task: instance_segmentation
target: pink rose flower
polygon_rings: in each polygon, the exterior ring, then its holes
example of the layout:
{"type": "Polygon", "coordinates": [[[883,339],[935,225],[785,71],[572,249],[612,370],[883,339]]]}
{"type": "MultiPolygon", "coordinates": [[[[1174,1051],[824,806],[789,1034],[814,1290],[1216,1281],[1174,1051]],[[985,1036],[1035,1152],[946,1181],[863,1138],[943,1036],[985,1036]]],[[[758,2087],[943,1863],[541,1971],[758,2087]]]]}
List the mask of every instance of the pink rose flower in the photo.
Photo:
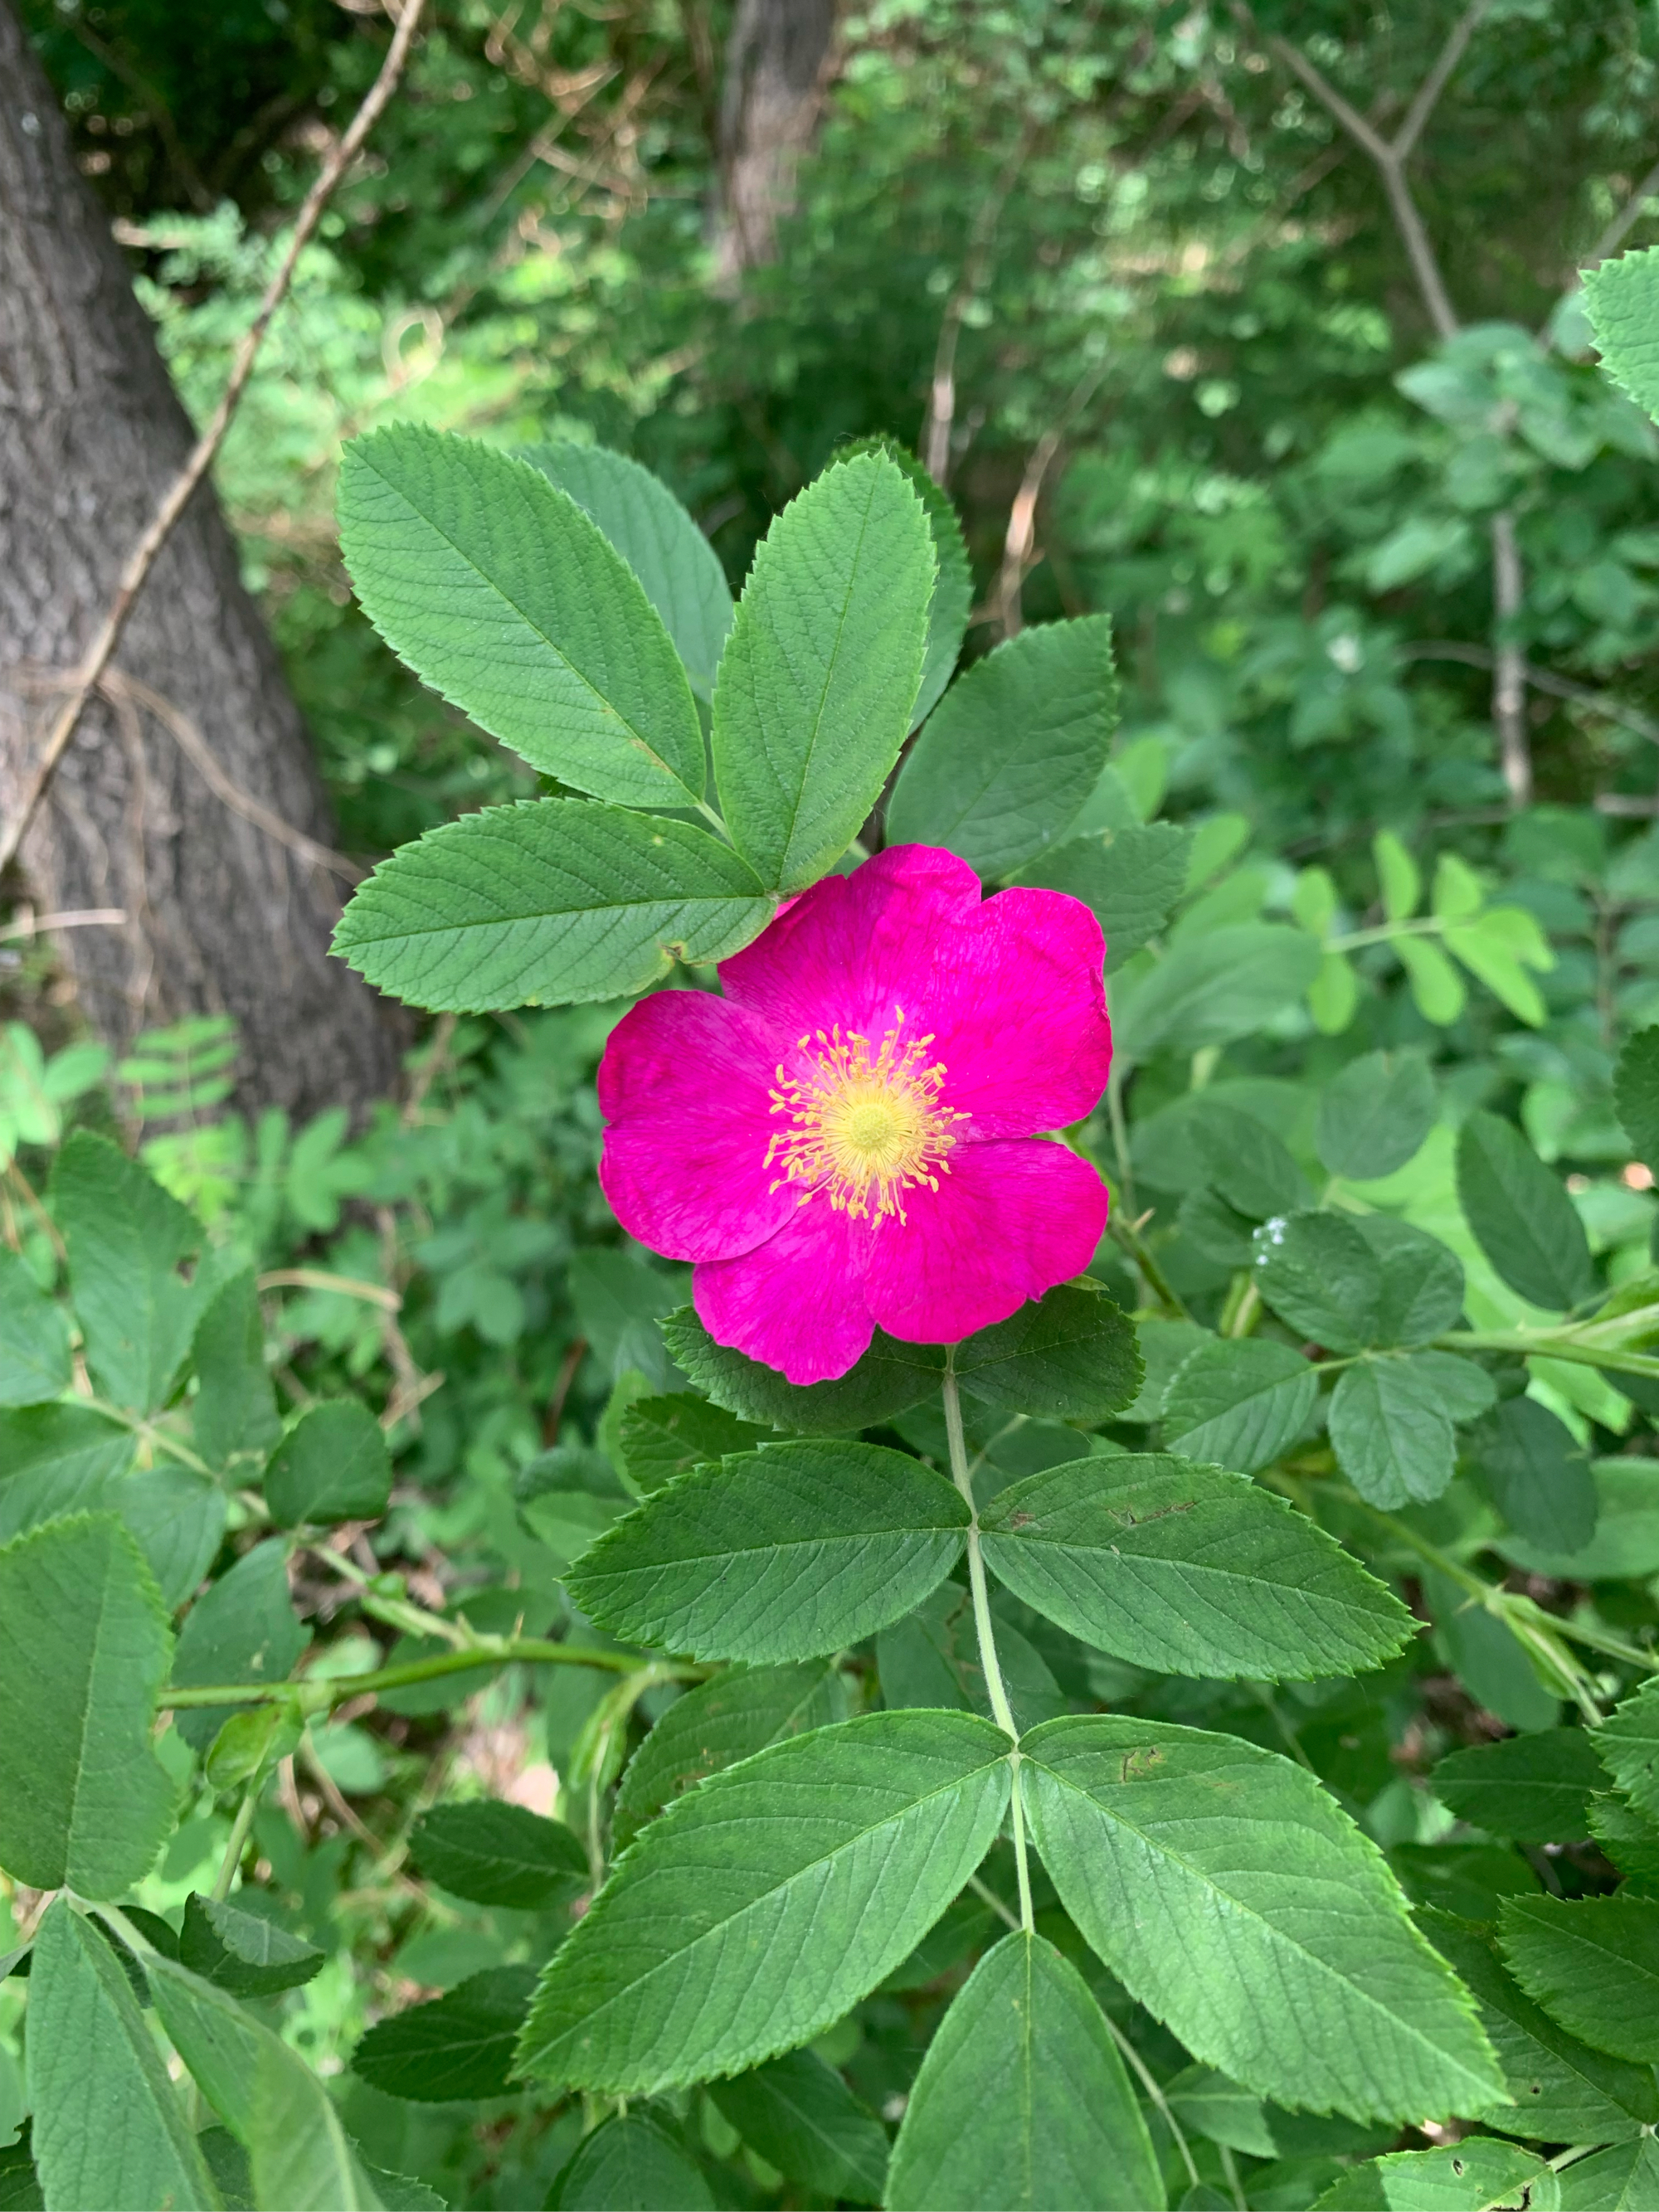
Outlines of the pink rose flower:
{"type": "Polygon", "coordinates": [[[1067,895],[1018,887],[984,899],[974,870],[948,852],[911,845],[886,849],[847,876],[825,878],[786,907],[758,939],[720,966],[724,996],[686,989],[644,999],[612,1032],[598,1077],[606,1128],[599,1179],[617,1218],[629,1232],[666,1257],[693,1261],[696,1310],[713,1337],[804,1384],[844,1375],[867,1348],[876,1326],[908,1342],[955,1343],[1087,1267],[1105,1224],[1109,1198],[1098,1174],[1073,1151],[1039,1136],[1085,1117],[1103,1093],[1112,1051],[1103,988],[1104,938],[1091,910],[1067,895]]]}

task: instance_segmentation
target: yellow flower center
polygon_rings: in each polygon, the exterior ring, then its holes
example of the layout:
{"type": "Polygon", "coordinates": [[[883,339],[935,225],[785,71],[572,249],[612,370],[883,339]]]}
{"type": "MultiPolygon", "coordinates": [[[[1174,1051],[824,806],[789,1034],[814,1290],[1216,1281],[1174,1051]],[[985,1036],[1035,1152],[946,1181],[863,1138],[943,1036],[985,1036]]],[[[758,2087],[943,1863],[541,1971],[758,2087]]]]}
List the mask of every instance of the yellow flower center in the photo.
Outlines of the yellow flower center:
{"type": "Polygon", "coordinates": [[[932,1035],[903,1041],[903,1010],[896,1007],[896,1020],[872,1051],[869,1039],[856,1032],[809,1033],[797,1040],[806,1062],[793,1076],[780,1064],[770,1110],[790,1118],[769,1139],[765,1164],[782,1164],[773,1191],[787,1182],[799,1183],[801,1205],[823,1191],[833,1208],[855,1218],[905,1218],[904,1193],[918,1185],[937,1190],[939,1173],[948,1172],[947,1154],[957,1141],[950,1125],[969,1117],[938,1103],[946,1069],[925,1059],[932,1035]]]}

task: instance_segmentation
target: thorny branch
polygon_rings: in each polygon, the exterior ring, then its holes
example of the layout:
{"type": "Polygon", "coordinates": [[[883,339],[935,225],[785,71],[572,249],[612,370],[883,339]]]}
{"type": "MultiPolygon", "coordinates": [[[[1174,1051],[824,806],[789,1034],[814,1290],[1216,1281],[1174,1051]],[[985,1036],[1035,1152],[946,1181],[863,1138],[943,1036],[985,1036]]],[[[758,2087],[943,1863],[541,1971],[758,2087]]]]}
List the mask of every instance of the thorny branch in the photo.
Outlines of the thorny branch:
{"type": "Polygon", "coordinates": [[[140,592],[188,503],[213,465],[252,374],[265,336],[331,198],[388,103],[403,73],[426,0],[406,0],[380,72],[347,130],[325,161],[300,210],[283,259],[268,285],[255,317],[240,345],[217,407],[123,568],[112,604],[82,661],[70,696],[58,714],[13,820],[0,831],[0,872],[15,858],[91,697],[106,673],[140,592]]]}

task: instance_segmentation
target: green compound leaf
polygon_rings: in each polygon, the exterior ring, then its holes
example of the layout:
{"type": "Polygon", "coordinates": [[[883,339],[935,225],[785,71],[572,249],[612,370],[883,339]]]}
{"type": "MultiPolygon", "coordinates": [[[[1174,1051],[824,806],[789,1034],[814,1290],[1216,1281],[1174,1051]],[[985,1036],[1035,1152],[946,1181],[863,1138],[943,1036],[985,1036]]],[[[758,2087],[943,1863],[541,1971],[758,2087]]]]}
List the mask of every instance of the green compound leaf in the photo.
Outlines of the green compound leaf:
{"type": "Polygon", "coordinates": [[[1459,1202],[1487,1259],[1509,1287],[1533,1304],[1557,1312],[1575,1305],[1595,1290],[1595,1273],[1583,1223],[1561,1183],[1511,1124],[1485,1110],[1476,1110],[1465,1121],[1456,1145],[1456,1176],[1459,1202]]]}
{"type": "Polygon", "coordinates": [[[1162,929],[1185,889],[1192,832],[1176,824],[1127,824],[1109,833],[1079,836],[1054,847],[1019,872],[1014,879],[1020,884],[1048,889],[1078,898],[1093,910],[1102,927],[1107,944],[1106,973],[1111,975],[1162,929]]]}
{"type": "Polygon", "coordinates": [[[1492,2042],[1512,2101],[1469,2115],[1501,2131],[1537,2140],[1601,2142],[1620,2141],[1659,2119],[1659,2094],[1652,2072],[1595,2051],[1570,2034],[1526,1996],[1504,1969],[1492,1931],[1430,1908],[1418,1916],[1425,1933],[1474,1996],[1482,2025],[1492,2042]]]}
{"type": "Polygon", "coordinates": [[[109,1140],[84,1130],[72,1132],[58,1156],[52,1179],[52,1207],[67,1247],[70,1286],[84,1337],[88,1367],[98,1389],[118,1407],[147,1413],[164,1401],[188,1349],[203,1301],[203,1291],[181,1279],[177,1264],[200,1246],[203,1231],[191,1214],[109,1140]]]}
{"type": "Polygon", "coordinates": [[[1462,1277],[1455,1257],[1438,1241],[1383,1217],[1357,1218],[1331,1212],[1305,1212],[1267,1222],[1254,1237],[1254,1266],[1261,1293],[1286,1324],[1327,1349],[1346,1353],[1437,1332],[1454,1320],[1462,1304],[1462,1277]]]}
{"type": "Polygon", "coordinates": [[[335,932],[335,949],[380,989],[434,1011],[490,1011],[531,1004],[579,1004],[641,992],[668,973],[674,959],[714,963],[748,941],[770,921],[775,904],[744,860],[706,832],[685,823],[583,801],[548,799],[489,808],[449,823],[394,853],[356,893],[335,932]]]}
{"type": "Polygon", "coordinates": [[[368,1408],[356,1399],[342,1399],[314,1405],[303,1413],[272,1454],[263,1480],[265,1499],[277,1524],[288,1527],[352,1520],[377,1520],[386,1511],[392,1470],[384,1433],[368,1408]]]}
{"type": "Polygon", "coordinates": [[[485,1800],[434,1807],[418,1817],[410,1836],[411,1856],[422,1874],[453,1894],[492,1906],[537,1911],[569,1902],[590,1884],[588,1857],[574,1832],[562,1824],[504,1801],[485,1800]]]}
{"type": "Polygon", "coordinates": [[[1620,1056],[1614,1077],[1614,1097],[1617,1112],[1637,1158],[1650,1164],[1659,1156],[1659,1024],[1644,1030],[1628,1039],[1620,1056]]]}
{"type": "Polygon", "coordinates": [[[1617,1706],[1591,1738],[1607,1771],[1638,1811],[1659,1820],[1659,1681],[1651,1678],[1617,1706]]]}
{"type": "Polygon", "coordinates": [[[1603,369],[1611,379],[1650,415],[1659,412],[1659,250],[1649,249],[1608,258],[1583,273],[1584,302],[1603,369]]]}
{"type": "Polygon", "coordinates": [[[515,2044],[536,1986],[536,1971],[525,1966],[488,1969],[467,1978],[441,1996],[384,2019],[361,2039],[352,2057],[353,2072],[386,2094],[415,2101],[444,2102],[501,2096],[510,2089],[515,2044]]]}
{"type": "Polygon", "coordinates": [[[1021,1777],[1039,1850],[1068,1912],[1113,1973],[1200,2059],[1261,2094],[1311,2111],[1340,2110],[1359,2120],[1462,2112],[1502,2098],[1503,2081],[1466,1993],[1416,1930],[1382,1856],[1305,1769],[1237,1739],[1139,1719],[1107,1717],[1056,1720],[1024,1741],[1021,1777]]]}
{"type": "Polygon", "coordinates": [[[1161,1053],[1188,1054],[1254,1033],[1277,1013],[1302,997],[1318,974],[1322,955],[1317,941],[1301,930],[1282,924],[1250,922],[1224,927],[1178,944],[1119,997],[1113,1009],[1115,1044],[1121,1059],[1139,1064],[1161,1053]]]}
{"type": "Polygon", "coordinates": [[[895,787],[886,815],[889,842],[941,847],[960,855],[986,880],[1001,878],[1036,860],[1058,840],[1091,793],[1106,761],[1118,714],[1110,617],[1097,615],[1023,630],[972,665],[946,693],[921,732],[895,787]]]}
{"type": "Polygon", "coordinates": [[[1255,1223],[1310,1206],[1312,1196],[1305,1177],[1283,1141],[1253,1115],[1220,1101],[1201,1102],[1191,1124],[1193,1141],[1212,1188],[1237,1213],[1255,1223]]]}
{"type": "Polygon", "coordinates": [[[854,2097],[839,2074],[810,2050],[790,2051],[755,2070],[711,2085],[710,2094],[720,2112],[757,2154],[789,2179],[823,2197],[872,2205],[883,2203],[889,2152],[888,2138],[878,2120],[854,2097]]]}
{"type": "Polygon", "coordinates": [[[1316,2201],[1315,2212],[1507,2212],[1507,2208],[1550,2212],[1559,2204],[1557,2178],[1545,2160],[1515,2143],[1474,2136],[1433,2150],[1394,2154],[1356,2166],[1316,2201]]]}
{"type": "MultiPolygon", "coordinates": [[[[954,1579],[942,1583],[905,1618],[884,1630],[876,1639],[877,1670],[884,1705],[890,1710],[909,1708],[971,1711],[991,1718],[992,1709],[969,1590],[954,1579]]],[[[1024,1730],[1067,1711],[1068,1702],[1042,1656],[1008,1617],[1008,1607],[999,1592],[993,1596],[992,1609],[1001,1673],[1016,1724],[1024,1730]]]]}
{"type": "Polygon", "coordinates": [[[1426,1502],[1440,1496],[1449,1485],[1455,1466],[1455,1440],[1445,1403],[1440,1358],[1454,1356],[1418,1353],[1394,1358],[1366,1359],[1342,1372],[1328,1407],[1328,1433],[1341,1470],[1362,1497],[1377,1507],[1390,1510],[1413,1501],[1426,1502]]]}
{"type": "Polygon", "coordinates": [[[1639,2141],[1606,2150],[1572,2164],[1559,2177],[1560,2212],[1643,2212],[1659,2201],[1659,2143],[1651,2136],[1643,2136],[1639,2141]]]}
{"type": "Polygon", "coordinates": [[[1354,1352],[1377,1340],[1383,1289],[1382,1263],[1352,1216],[1310,1209],[1270,1220],[1254,1236],[1255,1277],[1261,1296],[1280,1319],[1316,1343],[1339,1352],[1354,1352]]]}
{"type": "Polygon", "coordinates": [[[881,452],[901,470],[927,513],[939,575],[930,605],[923,671],[910,718],[912,729],[925,721],[952,678],[974,599],[973,577],[961,523],[954,503],[916,454],[889,438],[878,437],[858,442],[837,453],[836,459],[850,459],[861,452],[881,452]]]}
{"type": "Polygon", "coordinates": [[[572,1598],[599,1625],[620,1638],[704,1658],[731,1658],[761,1664],[808,1658],[850,1644],[907,1613],[945,1575],[961,1553],[969,1510],[951,1483],[909,1455],[862,1443],[789,1441],[690,1471],[611,1527],[567,1577],[572,1598]]]}
{"type": "MultiPolygon", "coordinates": [[[[150,1954],[144,1962],[155,2008],[166,2032],[208,2100],[249,2154],[254,2204],[294,2208],[295,2212],[381,2212],[383,2200],[346,2133],[324,2084],[303,2058],[224,1991],[172,1960],[150,1954]]],[[[384,2201],[425,2203],[427,2199],[402,2197],[384,2201]]]]}
{"type": "Polygon", "coordinates": [[[1215,1678],[1306,1679],[1364,1671],[1393,1657],[1413,1633],[1408,1611],[1334,1540],[1292,1507],[1240,1476],[1158,1453],[1097,1457],[1050,1468],[1001,1492],[980,1515],[986,1563],[1023,1600],[1088,1644],[1156,1671],[1215,1678]]]}
{"type": "Polygon", "coordinates": [[[842,1378],[806,1386],[790,1385],[777,1371],[714,1340],[689,1305],[669,1315],[662,1324],[663,1338],[671,1358],[717,1406],[758,1425],[800,1434],[840,1435],[875,1425],[937,1394],[944,1368],[943,1347],[902,1343],[877,1330],[871,1348],[842,1378]]]}
{"type": "Polygon", "coordinates": [[[813,2039],[902,1961],[959,1891],[994,1837],[1008,1801],[1007,1738],[991,1723],[965,1713],[879,1712],[780,1744],[708,1780],[672,1805],[626,1851],[590,1910],[548,1966],[520,2048],[520,2071],[562,2086],[632,2096],[743,2069],[813,2039]]]}
{"type": "Polygon", "coordinates": [[[1605,1788],[1606,1775],[1597,1747],[1605,1733],[1577,1728],[1553,1728],[1455,1751],[1439,1761],[1431,1774],[1434,1794],[1459,1818],[1497,1835],[1531,1843],[1569,1843],[1589,1836],[1588,1803],[1591,1794],[1605,1788]]]}
{"type": "Polygon", "coordinates": [[[546,2202],[550,2212],[712,2212],[714,2202],[706,2179],[673,2135],[648,2112],[634,2112],[611,2118],[586,2137],[555,2180],[546,2202]]]}
{"type": "Polygon", "coordinates": [[[1092,1282],[1085,1279],[1058,1286],[1004,1322],[972,1335],[954,1349],[954,1370],[963,1389],[971,1395],[1011,1412],[1055,1420],[1099,1422],[1133,1401],[1146,1375],[1133,1323],[1092,1282]]]}
{"type": "Polygon", "coordinates": [[[982,1957],[938,2029],[914,2084],[894,2152],[887,2203],[894,2212],[1042,2212],[1058,2204],[1095,2212],[1150,2212],[1166,2200],[1142,2114],[1100,2008],[1078,1970],[1044,1937],[1018,1931],[1006,1936],[982,1957]]]}
{"type": "Polygon", "coordinates": [[[1620,1872],[1631,1882],[1632,1893],[1652,1896],[1659,1893],[1659,1826],[1621,1797],[1610,1793],[1591,1796],[1589,1814],[1591,1832],[1620,1872]]]}
{"type": "Polygon", "coordinates": [[[1596,1492],[1596,1524],[1589,1543],[1571,1552],[1538,1546],[1516,1536],[1498,1536],[1496,1546],[1504,1558],[1535,1574],[1586,1582],[1650,1576],[1659,1571],[1659,1483],[1651,1462],[1639,1456],[1592,1460],[1590,1472],[1596,1492]]]}
{"type": "Polygon", "coordinates": [[[33,2118],[32,2148],[46,2202],[53,2207],[216,2207],[220,2200],[180,2101],[115,1951],[99,1930],[60,1898],[49,1907],[35,1938],[29,1987],[27,2070],[33,2118]]]}
{"type": "Polygon", "coordinates": [[[235,1996],[265,1996],[305,1984],[320,1971],[327,1954],[276,1925],[264,1917],[193,1893],[186,1899],[178,1950],[179,1963],[235,1996]]]}
{"type": "Polygon", "coordinates": [[[1510,1969],[1526,1992],[1573,2034],[1596,2049],[1642,2064],[1659,2062],[1659,1900],[1620,1894],[1567,1900],[1545,1896],[1504,1900],[1498,1936],[1510,1969]]]}
{"type": "Polygon", "coordinates": [[[1328,1172],[1356,1182],[1392,1175],[1417,1154],[1434,1123],[1437,1109],[1433,1081],[1425,1060],[1417,1055],[1374,1052],[1355,1058],[1328,1085],[1321,1097],[1315,1135],[1316,1150],[1328,1172]]]}
{"type": "MultiPolygon", "coordinates": [[[[284,1543],[273,1538],[254,1547],[206,1591],[185,1620],[174,1659],[173,1680],[179,1687],[285,1680],[310,1638],[295,1614],[289,1591],[284,1543]]],[[[236,1707],[217,1706],[179,1711],[174,1721],[179,1733],[198,1751],[205,1752],[236,1707]]]]}
{"type": "Polygon", "coordinates": [[[694,1784],[771,1745],[847,1718],[849,1706],[845,1680],[827,1659],[801,1664],[752,1669],[735,1668],[687,1692],[658,1720],[623,1773],[613,1814],[613,1838],[620,1850],[655,1815],[694,1784]]]}
{"type": "Polygon", "coordinates": [[[19,1255],[0,1246],[0,1407],[28,1407],[57,1398],[70,1387],[72,1371],[68,1323],[61,1310],[41,1291],[30,1268],[19,1255]]]}
{"type": "Polygon", "coordinates": [[[215,1468],[222,1468],[238,1454],[267,1454],[281,1436],[281,1425],[264,1354],[264,1330],[254,1273],[247,1268],[221,1285],[208,1303],[195,1329],[193,1352],[199,1385],[191,1407],[192,1431],[198,1449],[215,1468]]]}
{"type": "Polygon", "coordinates": [[[618,1427],[618,1441],[627,1473],[641,1495],[647,1496],[696,1467],[748,1449],[765,1440],[768,1431],[757,1425],[745,1422],[690,1393],[635,1400],[623,1412],[618,1427]]]}
{"type": "Polygon", "coordinates": [[[389,645],[428,684],[540,770],[579,790],[623,805],[684,807],[703,799],[706,764],[701,728],[684,668],[638,578],[580,506],[528,463],[470,440],[406,423],[354,440],[342,459],[339,503],[342,551],[365,613],[389,645]]]}
{"type": "Polygon", "coordinates": [[[137,1449],[133,1432],[82,1403],[59,1402],[0,1413],[0,1542],[69,1512],[104,1509],[120,1497],[137,1449]]]}
{"type": "Polygon", "coordinates": [[[1599,1503],[1586,1452],[1557,1415],[1528,1395],[1504,1400],[1470,1431],[1464,1451],[1510,1528],[1525,1542],[1557,1553],[1580,1551],[1595,1535],[1599,1503]]]}
{"type": "Polygon", "coordinates": [[[520,456],[576,501],[632,569],[666,629],[695,692],[706,700],[712,696],[714,674],[733,616],[732,602],[719,556],[682,504],[654,475],[629,458],[599,447],[560,442],[526,447],[520,456]]]}
{"type": "Polygon", "coordinates": [[[1165,1393],[1164,1441],[1193,1460],[1212,1462],[1249,1474],[1278,1459],[1304,1432],[1318,1397],[1318,1370],[1294,1348],[1269,1339],[1212,1340],[1199,1346],[1179,1366],[1165,1393]]]}
{"type": "Polygon", "coordinates": [[[45,1891],[67,1885],[94,1900],[117,1898],[148,1872],[173,1822],[174,1786],[150,1747],[155,1697],[166,1677],[171,1638],[160,1595],[131,1536],[113,1516],[99,1514],[57,1520],[0,1549],[0,1741],[5,1748],[5,1788],[0,1791],[0,1864],[17,1880],[45,1891]]]}
{"type": "Polygon", "coordinates": [[[737,844],[768,886],[787,893],[805,888],[833,865],[866,819],[906,738],[921,672],[936,565],[927,515],[902,472],[884,453],[868,453],[830,466],[776,518],[755,557],[714,690],[712,748],[722,808],[737,844]]]}

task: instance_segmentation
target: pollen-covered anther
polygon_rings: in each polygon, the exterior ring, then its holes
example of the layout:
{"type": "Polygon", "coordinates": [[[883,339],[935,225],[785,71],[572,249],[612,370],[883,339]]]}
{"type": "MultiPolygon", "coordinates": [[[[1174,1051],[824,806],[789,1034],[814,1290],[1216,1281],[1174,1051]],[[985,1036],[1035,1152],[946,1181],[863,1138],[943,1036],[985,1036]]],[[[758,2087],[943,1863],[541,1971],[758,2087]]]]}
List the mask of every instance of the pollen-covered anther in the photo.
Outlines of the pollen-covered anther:
{"type": "Polygon", "coordinates": [[[905,1040],[903,1009],[895,1007],[895,1020],[873,1050],[866,1036],[835,1028],[800,1036],[794,1073],[780,1065],[770,1111],[789,1115],[789,1126],[772,1133],[764,1164],[782,1164],[771,1189],[798,1183],[802,1205],[823,1192],[832,1207],[855,1218],[905,1218],[904,1194],[917,1186],[937,1190],[939,1174],[949,1172],[948,1154],[957,1140],[951,1126],[969,1117],[939,1103],[946,1068],[927,1059],[932,1034],[905,1040]]]}

